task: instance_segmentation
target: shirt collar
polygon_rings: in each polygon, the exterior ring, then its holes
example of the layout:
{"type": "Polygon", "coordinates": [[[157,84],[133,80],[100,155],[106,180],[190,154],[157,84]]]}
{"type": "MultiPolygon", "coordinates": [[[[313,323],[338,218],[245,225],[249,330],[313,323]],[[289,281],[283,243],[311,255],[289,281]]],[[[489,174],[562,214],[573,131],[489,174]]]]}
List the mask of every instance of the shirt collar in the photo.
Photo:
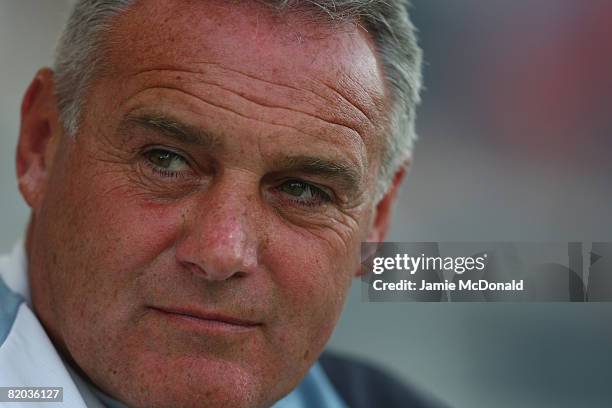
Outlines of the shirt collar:
{"type": "Polygon", "coordinates": [[[31,298],[27,272],[27,259],[23,240],[19,240],[13,247],[9,256],[2,257],[0,260],[0,278],[2,278],[7,287],[12,291],[20,295],[26,300],[27,304],[31,307],[31,298]]]}

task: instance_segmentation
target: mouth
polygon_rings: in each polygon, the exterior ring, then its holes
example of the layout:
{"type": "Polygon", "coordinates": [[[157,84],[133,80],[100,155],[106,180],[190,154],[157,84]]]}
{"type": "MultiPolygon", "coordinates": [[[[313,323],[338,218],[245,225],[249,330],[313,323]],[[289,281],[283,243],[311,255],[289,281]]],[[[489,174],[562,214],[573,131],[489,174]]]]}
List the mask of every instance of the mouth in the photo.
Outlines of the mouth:
{"type": "Polygon", "coordinates": [[[184,326],[188,328],[205,331],[211,333],[220,333],[218,334],[237,332],[247,332],[252,331],[262,326],[261,322],[256,321],[216,312],[201,310],[194,308],[170,307],[150,307],[151,310],[161,317],[166,319],[172,323],[184,326]]]}

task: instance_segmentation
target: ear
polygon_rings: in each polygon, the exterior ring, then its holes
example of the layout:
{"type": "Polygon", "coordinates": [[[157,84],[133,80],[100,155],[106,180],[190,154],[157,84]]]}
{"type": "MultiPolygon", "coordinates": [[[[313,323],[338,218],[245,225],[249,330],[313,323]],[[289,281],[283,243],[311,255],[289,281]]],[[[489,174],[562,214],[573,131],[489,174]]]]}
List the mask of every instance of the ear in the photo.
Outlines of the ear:
{"type": "Polygon", "coordinates": [[[367,240],[369,242],[380,242],[384,241],[389,229],[393,205],[395,202],[399,188],[405,176],[409,163],[404,163],[395,173],[390,186],[376,206],[372,224],[370,228],[367,240]]]}
{"type": "Polygon", "coordinates": [[[21,125],[18,144],[16,161],[18,185],[22,196],[35,213],[39,210],[44,192],[47,184],[59,137],[63,131],[60,123],[54,91],[53,72],[47,68],[39,70],[28,88],[24,96],[21,107],[21,125]]]}
{"type": "MultiPolygon", "coordinates": [[[[402,182],[406,174],[409,163],[408,161],[395,172],[391,183],[381,200],[376,205],[371,225],[367,237],[367,242],[375,243],[384,241],[389,229],[393,205],[396,199],[397,193],[402,182]]],[[[374,255],[377,246],[373,245],[369,245],[365,247],[362,245],[361,262],[360,266],[353,276],[358,277],[363,277],[367,270],[363,266],[367,259],[374,255]],[[364,247],[368,253],[363,253],[364,247]]]]}

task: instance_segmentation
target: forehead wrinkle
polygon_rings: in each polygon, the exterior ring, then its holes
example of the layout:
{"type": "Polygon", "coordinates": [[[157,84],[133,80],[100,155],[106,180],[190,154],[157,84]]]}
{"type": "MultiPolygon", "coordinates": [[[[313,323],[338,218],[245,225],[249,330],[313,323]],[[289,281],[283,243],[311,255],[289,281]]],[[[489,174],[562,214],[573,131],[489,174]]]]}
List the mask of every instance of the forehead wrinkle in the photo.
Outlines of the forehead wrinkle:
{"type": "MultiPolygon", "coordinates": [[[[333,100],[312,89],[301,88],[285,83],[277,81],[273,82],[246,72],[236,69],[228,67],[224,67],[222,68],[254,80],[259,81],[276,86],[282,87],[301,92],[306,92],[326,102],[337,103],[337,100],[333,100]]],[[[363,115],[366,120],[373,124],[370,115],[366,114],[365,109],[362,108],[348,99],[339,89],[316,78],[311,79],[309,78],[302,78],[310,83],[317,83],[331,90],[333,94],[337,95],[349,105],[363,115]]],[[[215,64],[218,66],[221,64],[215,64]]]]}
{"type": "MultiPolygon", "coordinates": [[[[311,55],[314,46],[314,51],[326,50],[330,53],[342,55],[359,40],[366,42],[365,48],[357,45],[357,52],[363,48],[370,51],[375,62],[377,58],[375,48],[371,43],[371,36],[351,20],[342,23],[336,22],[330,26],[324,19],[313,24],[303,24],[308,20],[297,10],[284,14],[282,19],[271,9],[260,4],[248,2],[213,2],[206,5],[206,12],[203,19],[198,19],[200,8],[183,7],[172,11],[171,2],[157,4],[158,13],[145,13],[135,16],[147,27],[154,27],[160,25],[155,20],[158,15],[170,15],[182,22],[194,22],[194,28],[187,33],[183,30],[179,31],[173,19],[166,18],[162,24],[169,30],[156,30],[148,36],[143,33],[139,35],[137,43],[131,42],[132,46],[122,46],[124,56],[144,61],[160,61],[165,56],[171,61],[185,61],[186,53],[193,58],[198,59],[187,46],[181,47],[181,38],[196,40],[205,33],[214,36],[225,28],[227,37],[237,37],[238,29],[246,27],[252,30],[238,45],[244,44],[245,48],[251,42],[257,49],[262,48],[262,53],[271,48],[278,58],[278,48],[287,48],[287,44],[279,43],[280,35],[297,32],[314,36],[306,45],[296,47],[304,57],[311,54],[310,66],[314,66],[316,61],[321,60],[323,67],[328,67],[336,62],[327,60],[329,55],[311,55]],[[222,26],[214,21],[217,13],[222,20],[228,15],[228,8],[235,12],[236,24],[222,26]],[[173,47],[165,50],[155,44],[172,42],[173,47]],[[143,50],[152,54],[153,58],[138,57],[139,51],[143,50]],[[336,36],[341,36],[340,41],[346,41],[350,44],[336,45],[336,36]],[[265,40],[257,38],[264,32],[268,33],[265,40]],[[253,37],[253,32],[259,33],[253,37]]],[[[258,81],[267,82],[260,76],[270,69],[269,58],[247,73],[245,64],[240,64],[236,69],[224,68],[258,81]]],[[[372,122],[373,112],[366,114],[365,106],[358,106],[358,101],[342,92],[339,99],[349,103],[365,121],[372,122]]],[[[200,52],[204,51],[210,57],[215,55],[224,59],[229,53],[216,53],[214,44],[208,45],[206,39],[197,42],[200,52]]],[[[316,92],[279,83],[277,72],[273,69],[269,73],[276,81],[275,85],[312,93],[318,97],[323,96],[316,92]]],[[[336,95],[328,84],[334,83],[333,78],[328,78],[320,84],[331,90],[330,95],[336,95]]],[[[201,61],[192,62],[207,65],[219,65],[215,62],[201,61]]],[[[293,78],[298,71],[296,66],[287,73],[293,78]]],[[[120,35],[121,27],[113,27],[114,35],[120,35]]],[[[338,100],[331,100],[325,97],[327,101],[337,104],[338,100]]],[[[346,67],[360,65],[358,59],[355,64],[350,64],[346,67]]],[[[372,106],[375,110],[378,104],[373,100],[372,106]]],[[[130,10],[124,15],[124,19],[131,15],[130,10]]],[[[319,74],[309,80],[321,79],[319,74]]]]}
{"type": "Polygon", "coordinates": [[[300,129],[296,127],[285,124],[266,121],[248,116],[232,109],[203,99],[199,96],[193,93],[187,91],[178,87],[172,86],[156,86],[153,88],[145,89],[145,91],[156,89],[156,90],[163,89],[174,91],[182,93],[203,103],[213,107],[230,113],[240,117],[244,119],[264,123],[269,124],[280,127],[290,129],[296,132],[303,134],[307,136],[314,137],[318,139],[323,139],[316,135],[311,134],[307,133],[300,129]]]}
{"type": "MultiPolygon", "coordinates": [[[[324,109],[344,107],[345,114],[368,130],[359,134],[363,160],[367,160],[369,155],[376,156],[377,141],[381,128],[379,121],[385,114],[380,109],[378,98],[385,99],[384,84],[380,75],[369,77],[369,72],[376,72],[377,66],[370,66],[370,61],[376,62],[376,49],[369,44],[370,36],[359,29],[353,33],[349,26],[340,33],[342,38],[336,38],[337,31],[330,31],[326,41],[306,37],[303,42],[281,41],[266,31],[285,32],[287,28],[295,29],[294,25],[280,26],[270,19],[267,13],[261,15],[252,27],[257,27],[258,34],[255,39],[242,29],[248,28],[249,16],[244,13],[235,13],[241,18],[232,20],[234,25],[219,25],[209,16],[201,19],[200,7],[187,13],[186,8],[181,7],[172,10],[180,12],[165,20],[163,24],[174,25],[174,30],[149,29],[157,25],[145,24],[136,41],[115,48],[110,56],[117,62],[114,66],[124,65],[129,60],[133,68],[147,68],[154,64],[162,68],[173,68],[174,63],[180,62],[185,73],[204,74],[221,70],[236,72],[238,80],[242,77],[257,81],[262,84],[272,83],[277,87],[301,92],[302,102],[312,104],[319,100],[319,104],[324,109]],[[193,19],[195,23],[189,33],[178,29],[183,18],[193,19]],[[348,90],[342,83],[359,88],[348,90]],[[359,57],[363,53],[366,57],[362,63],[359,57]],[[218,36],[223,33],[222,42],[218,42],[218,36]],[[347,81],[347,75],[352,77],[353,81],[347,81]]],[[[290,124],[284,125],[285,118],[268,118],[264,120],[243,114],[235,109],[227,109],[212,101],[212,105],[245,118],[286,128],[330,143],[329,135],[319,134],[290,124]]],[[[135,24],[127,24],[125,19],[122,24],[116,25],[113,34],[115,44],[124,43],[121,39],[125,31],[135,24]]],[[[316,31],[318,24],[304,29],[308,33],[316,31]]],[[[347,140],[339,144],[356,146],[356,142],[347,140]]],[[[226,21],[228,13],[219,14],[220,21],[226,21]]],[[[149,17],[148,22],[159,22],[155,15],[149,17]]],[[[219,11],[226,10],[219,1],[219,11]]],[[[231,80],[226,86],[237,86],[231,80]]],[[[335,112],[322,111],[325,115],[335,112]]]]}
{"type": "MultiPolygon", "coordinates": [[[[238,90],[232,89],[221,81],[202,80],[197,80],[197,84],[208,85],[216,87],[224,91],[229,92],[246,101],[265,108],[285,110],[310,116],[323,122],[343,128],[351,133],[356,133],[360,140],[365,143],[365,138],[363,132],[368,130],[353,121],[348,119],[351,115],[343,115],[345,120],[337,115],[333,115],[327,118],[317,113],[312,112],[308,112],[304,110],[266,102],[261,98],[254,99],[254,96],[246,95],[246,93],[238,90]]],[[[202,64],[215,67],[225,71],[228,71],[265,84],[294,91],[308,94],[316,97],[327,105],[332,104],[338,104],[338,99],[334,100],[315,91],[304,87],[302,88],[281,82],[275,82],[246,73],[239,70],[223,66],[219,63],[209,62],[198,62],[202,64]]],[[[206,75],[206,70],[200,70],[188,69],[184,67],[173,67],[169,65],[163,65],[157,68],[150,67],[139,71],[133,75],[137,77],[142,75],[158,73],[184,73],[196,75],[206,75]]],[[[373,125],[369,116],[358,106],[352,102],[337,89],[318,80],[309,80],[308,82],[312,84],[318,84],[329,89],[331,93],[336,95],[347,105],[356,111],[367,124],[373,125]]],[[[323,107],[318,107],[308,100],[307,96],[301,96],[300,100],[307,103],[315,109],[321,110],[323,107]]],[[[191,93],[191,95],[200,98],[194,94],[191,93]]],[[[231,110],[238,114],[237,110],[231,110]]]]}
{"type": "MultiPolygon", "coordinates": [[[[138,93],[153,89],[165,89],[182,93],[203,103],[238,116],[244,119],[267,124],[282,128],[289,129],[297,133],[320,140],[325,142],[330,143],[330,139],[319,132],[308,132],[301,128],[284,123],[280,123],[276,121],[265,120],[261,118],[255,118],[228,107],[203,99],[198,95],[192,92],[187,91],[176,86],[156,86],[153,88],[148,88],[138,93]]],[[[355,141],[351,138],[350,142],[353,146],[355,141]]],[[[363,139],[358,138],[360,142],[363,139]]]]}
{"type": "Polygon", "coordinates": [[[358,101],[353,102],[346,96],[342,93],[341,88],[333,84],[324,82],[324,81],[317,79],[313,79],[323,86],[328,88],[336,95],[341,99],[353,107],[362,114],[365,118],[370,124],[374,125],[373,115],[367,113],[365,107],[361,107],[357,102],[358,101]]]}

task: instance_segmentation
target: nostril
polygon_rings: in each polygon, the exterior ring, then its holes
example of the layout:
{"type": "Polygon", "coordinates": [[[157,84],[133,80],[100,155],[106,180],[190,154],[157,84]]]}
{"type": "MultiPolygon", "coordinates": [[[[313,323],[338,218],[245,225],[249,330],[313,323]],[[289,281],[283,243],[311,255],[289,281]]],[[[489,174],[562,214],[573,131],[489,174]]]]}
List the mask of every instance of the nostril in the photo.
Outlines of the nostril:
{"type": "Polygon", "coordinates": [[[193,275],[201,275],[206,276],[207,274],[205,270],[198,265],[194,263],[188,262],[181,262],[182,266],[193,275]]]}
{"type": "Polygon", "coordinates": [[[249,273],[227,265],[212,265],[203,267],[194,262],[181,262],[181,263],[185,270],[197,278],[212,281],[223,281],[235,278],[241,278],[246,277],[249,273]]]}

